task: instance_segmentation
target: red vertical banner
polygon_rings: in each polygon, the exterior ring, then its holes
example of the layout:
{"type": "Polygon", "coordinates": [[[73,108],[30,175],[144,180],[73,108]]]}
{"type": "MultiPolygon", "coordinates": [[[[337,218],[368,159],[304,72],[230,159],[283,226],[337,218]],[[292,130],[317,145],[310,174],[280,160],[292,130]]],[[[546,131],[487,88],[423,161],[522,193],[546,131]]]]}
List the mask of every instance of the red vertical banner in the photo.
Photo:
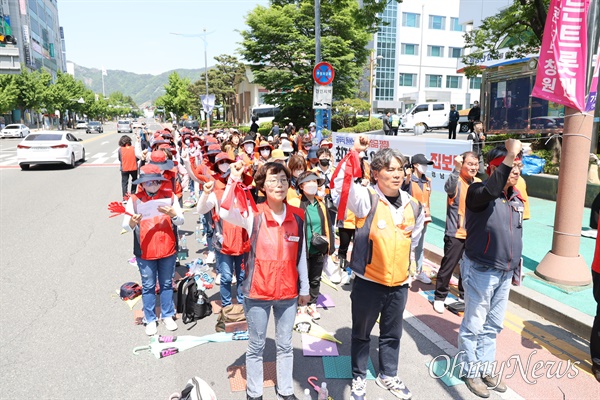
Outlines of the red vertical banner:
{"type": "Polygon", "coordinates": [[[587,16],[590,0],[551,0],[547,15],[535,84],[532,96],[548,100],[581,111],[585,109],[587,58],[587,16]]]}

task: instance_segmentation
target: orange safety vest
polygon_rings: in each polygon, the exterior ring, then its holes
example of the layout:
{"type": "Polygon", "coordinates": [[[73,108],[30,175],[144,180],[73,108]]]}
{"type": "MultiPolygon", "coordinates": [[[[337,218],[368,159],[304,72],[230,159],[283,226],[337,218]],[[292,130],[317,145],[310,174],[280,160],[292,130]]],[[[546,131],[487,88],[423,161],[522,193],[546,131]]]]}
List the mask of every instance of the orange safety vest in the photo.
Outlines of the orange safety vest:
{"type": "MultiPolygon", "coordinates": [[[[465,227],[466,215],[466,195],[470,184],[467,182],[459,175],[455,194],[452,197],[448,194],[447,211],[445,235],[458,238],[459,239],[466,239],[466,231],[465,227]]],[[[475,177],[472,183],[478,182],[482,181],[480,179],[475,177]]]]}
{"type": "Polygon", "coordinates": [[[403,222],[399,225],[395,225],[390,205],[375,192],[371,190],[371,209],[366,218],[363,225],[356,230],[351,260],[349,265],[351,269],[368,280],[390,287],[401,285],[407,280],[409,274],[412,233],[418,216],[421,212],[421,206],[417,200],[411,197],[410,204],[404,207],[403,214],[403,222]]]}

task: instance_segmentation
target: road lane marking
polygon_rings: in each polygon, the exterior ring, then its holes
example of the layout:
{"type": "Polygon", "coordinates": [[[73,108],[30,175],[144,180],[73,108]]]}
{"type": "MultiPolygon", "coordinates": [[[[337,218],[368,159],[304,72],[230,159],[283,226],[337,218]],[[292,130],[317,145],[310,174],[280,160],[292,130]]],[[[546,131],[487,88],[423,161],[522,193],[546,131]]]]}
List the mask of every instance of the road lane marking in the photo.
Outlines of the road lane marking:
{"type": "Polygon", "coordinates": [[[88,157],[92,158],[100,158],[106,155],[108,153],[102,152],[101,153],[97,153],[91,156],[88,157]]]}
{"type": "Polygon", "coordinates": [[[109,141],[105,141],[100,144],[102,145],[107,144],[111,142],[109,141]]]}
{"type": "Polygon", "coordinates": [[[15,158],[13,159],[5,160],[1,162],[0,161],[0,166],[4,166],[15,163],[18,160],[15,158]]]}
{"type": "Polygon", "coordinates": [[[0,158],[3,158],[13,156],[14,158],[14,154],[10,154],[11,153],[7,154],[0,154],[0,158]]]}
{"type": "Polygon", "coordinates": [[[94,162],[94,164],[101,164],[105,162],[105,161],[109,159],[109,157],[98,157],[94,162]]]}

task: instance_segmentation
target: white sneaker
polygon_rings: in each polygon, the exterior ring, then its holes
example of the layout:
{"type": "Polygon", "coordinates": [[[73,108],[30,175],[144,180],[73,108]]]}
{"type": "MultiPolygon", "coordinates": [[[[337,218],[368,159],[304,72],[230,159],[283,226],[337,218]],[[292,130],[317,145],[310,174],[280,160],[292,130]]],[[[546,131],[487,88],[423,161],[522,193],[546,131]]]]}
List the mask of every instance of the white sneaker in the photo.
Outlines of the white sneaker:
{"type": "Polygon", "coordinates": [[[435,300],[433,304],[433,307],[436,312],[440,314],[443,314],[445,309],[444,305],[444,301],[439,300],[435,300]]]}
{"type": "Polygon", "coordinates": [[[214,282],[216,285],[220,285],[221,281],[221,275],[220,273],[218,274],[217,275],[214,282]]]}
{"type": "Polygon", "coordinates": [[[425,284],[431,284],[432,281],[431,280],[427,274],[423,271],[420,272],[420,273],[415,276],[415,279],[425,284]]]}
{"type": "Polygon", "coordinates": [[[454,303],[458,301],[460,301],[455,298],[451,298],[450,296],[446,297],[444,301],[444,305],[449,305],[454,303]]]}
{"type": "Polygon", "coordinates": [[[231,284],[233,285],[237,284],[237,279],[235,273],[232,277],[232,281],[231,284]]]}
{"type": "Polygon", "coordinates": [[[167,317],[169,318],[165,318],[162,320],[167,330],[172,331],[174,331],[178,329],[177,323],[175,321],[172,317],[167,317]]]}
{"type": "Polygon", "coordinates": [[[205,260],[205,263],[210,264],[214,264],[216,261],[216,257],[215,252],[211,251],[210,251],[207,256],[205,260]]]}
{"type": "Polygon", "coordinates": [[[155,321],[146,324],[145,332],[148,336],[152,336],[156,334],[157,332],[157,322],[155,321]]]}

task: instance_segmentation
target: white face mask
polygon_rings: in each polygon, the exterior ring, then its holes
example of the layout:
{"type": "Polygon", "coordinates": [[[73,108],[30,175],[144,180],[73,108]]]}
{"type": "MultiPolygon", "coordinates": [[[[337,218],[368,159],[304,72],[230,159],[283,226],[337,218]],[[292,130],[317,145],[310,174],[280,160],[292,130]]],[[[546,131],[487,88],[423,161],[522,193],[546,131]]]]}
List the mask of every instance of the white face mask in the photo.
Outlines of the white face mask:
{"type": "Polygon", "coordinates": [[[186,139],[185,142],[186,145],[189,145],[190,144],[190,140],[188,139],[186,139]]]}
{"type": "Polygon", "coordinates": [[[247,154],[249,154],[253,153],[254,149],[254,145],[252,144],[248,144],[248,143],[244,145],[244,149],[247,154]]]}
{"type": "Polygon", "coordinates": [[[317,182],[308,182],[303,185],[303,189],[304,193],[311,195],[315,195],[317,193],[318,187],[317,182]]]}
{"type": "Polygon", "coordinates": [[[293,172],[293,176],[294,178],[298,178],[299,175],[303,172],[305,171],[301,170],[296,170],[294,171],[293,172]]]}
{"type": "Polygon", "coordinates": [[[264,149],[260,151],[261,156],[265,158],[269,157],[269,156],[271,152],[269,149],[264,149]]]}
{"type": "Polygon", "coordinates": [[[426,174],[427,170],[428,170],[428,165],[426,165],[416,164],[415,167],[420,174],[426,174]]]}
{"type": "Polygon", "coordinates": [[[227,163],[223,163],[218,165],[219,170],[223,173],[227,172],[229,169],[229,164],[227,163]]]}

